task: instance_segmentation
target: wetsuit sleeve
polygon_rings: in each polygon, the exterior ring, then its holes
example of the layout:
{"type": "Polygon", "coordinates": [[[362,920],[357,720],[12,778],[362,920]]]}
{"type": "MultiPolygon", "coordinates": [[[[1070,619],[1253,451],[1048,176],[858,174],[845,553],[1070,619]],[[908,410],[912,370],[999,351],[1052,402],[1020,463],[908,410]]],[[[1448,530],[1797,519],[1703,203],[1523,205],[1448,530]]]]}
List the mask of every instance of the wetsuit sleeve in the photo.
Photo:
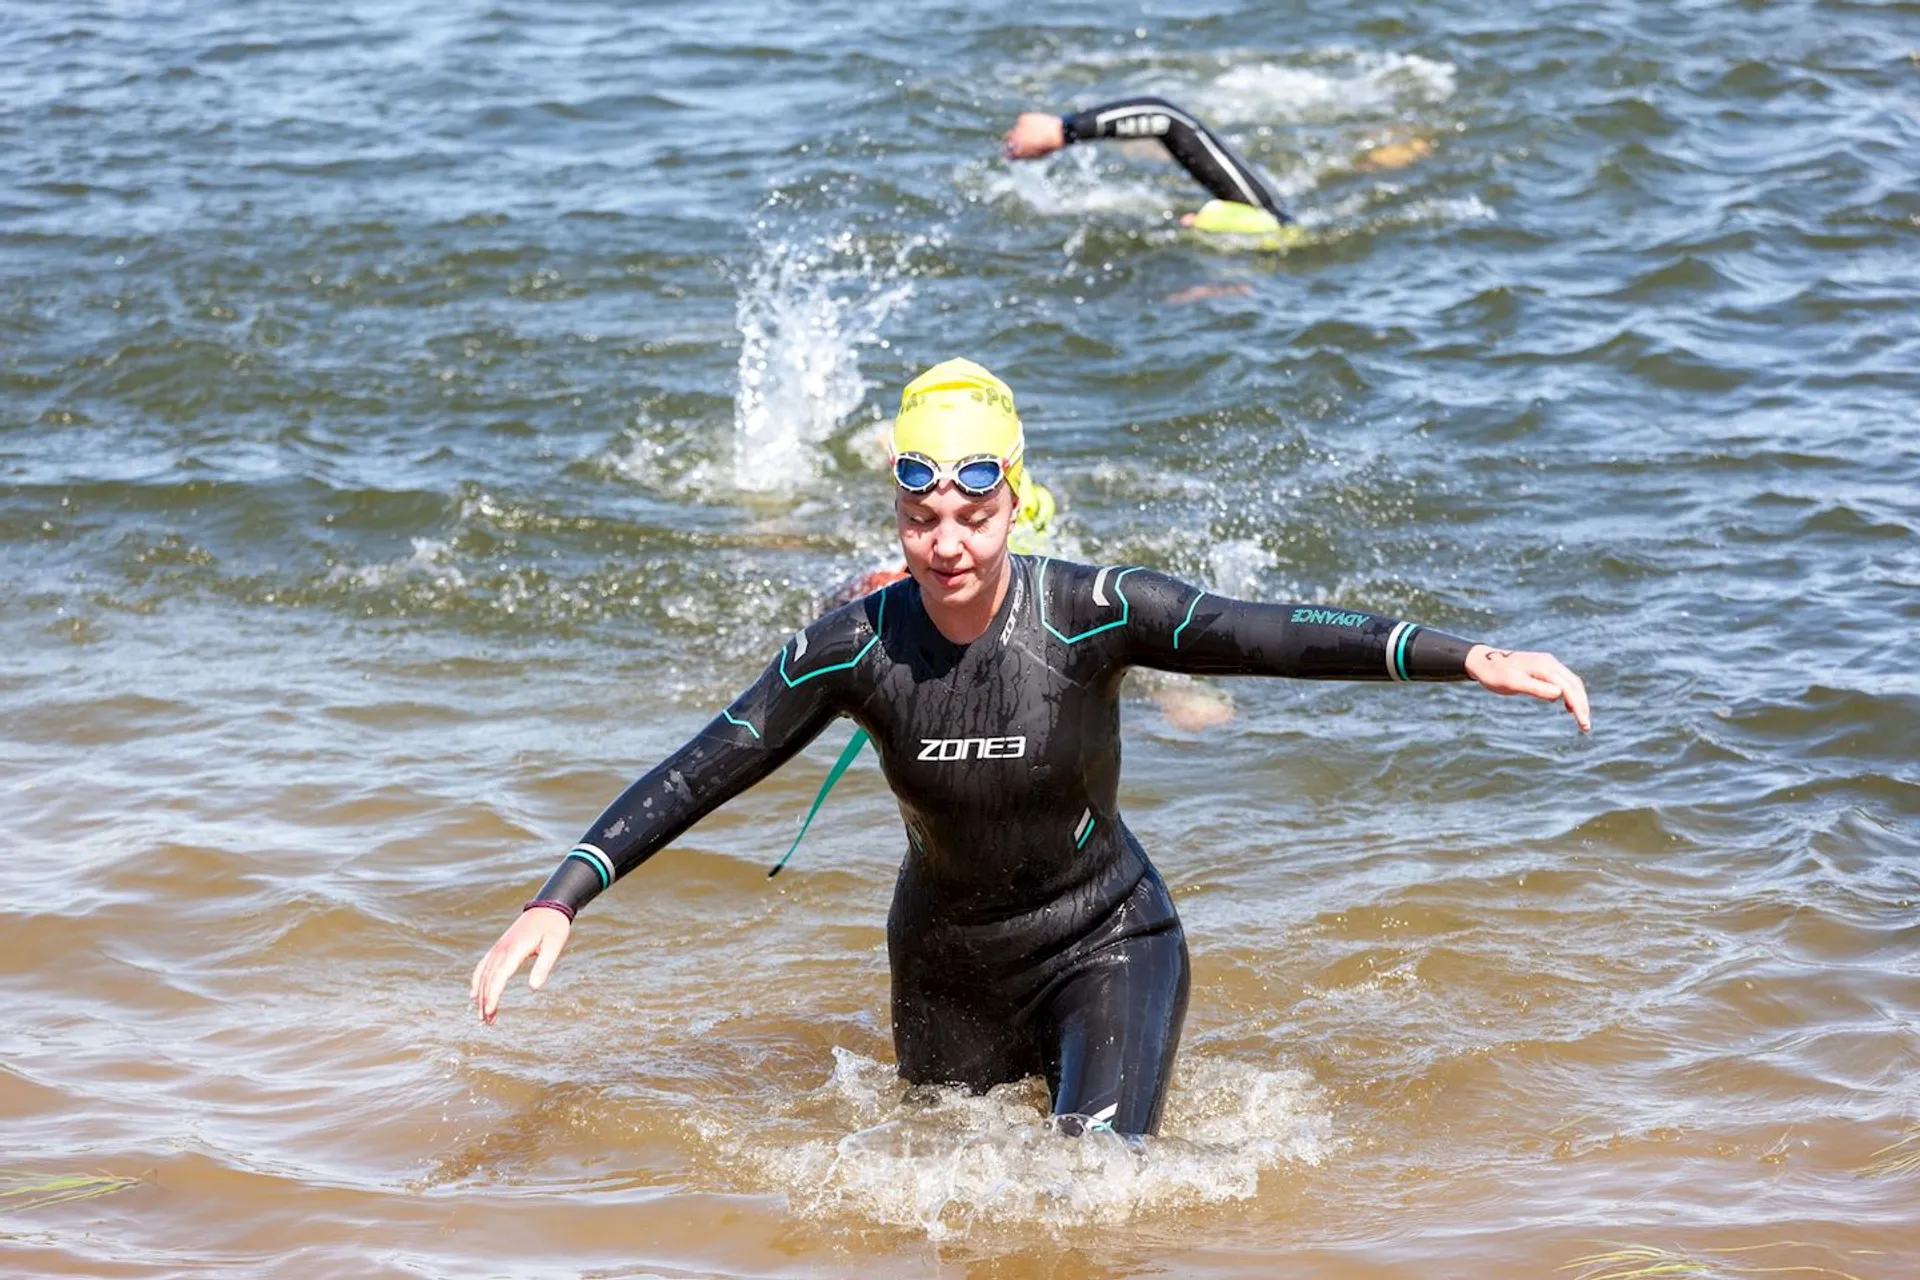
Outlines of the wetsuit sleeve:
{"type": "Polygon", "coordinates": [[[1248,163],[1198,119],[1160,97],[1144,96],[1121,100],[1062,117],[1064,139],[1069,143],[1109,138],[1157,138],[1179,165],[1214,197],[1264,208],[1284,223],[1292,221],[1273,192],[1248,163]]]}
{"type": "Polygon", "coordinates": [[[553,872],[530,905],[555,906],[571,915],[725,802],[754,786],[799,752],[850,705],[860,663],[878,636],[865,620],[878,596],[848,605],[790,639],[759,679],[692,739],[635,782],[610,805],[553,872]]]}
{"type": "Polygon", "coordinates": [[[1130,608],[1125,654],[1128,664],[1195,674],[1264,675],[1312,679],[1400,681],[1457,681],[1467,679],[1465,659],[1474,642],[1408,622],[1364,611],[1304,604],[1247,602],[1210,593],[1158,572],[1134,569],[1120,581],[1130,608]]]}

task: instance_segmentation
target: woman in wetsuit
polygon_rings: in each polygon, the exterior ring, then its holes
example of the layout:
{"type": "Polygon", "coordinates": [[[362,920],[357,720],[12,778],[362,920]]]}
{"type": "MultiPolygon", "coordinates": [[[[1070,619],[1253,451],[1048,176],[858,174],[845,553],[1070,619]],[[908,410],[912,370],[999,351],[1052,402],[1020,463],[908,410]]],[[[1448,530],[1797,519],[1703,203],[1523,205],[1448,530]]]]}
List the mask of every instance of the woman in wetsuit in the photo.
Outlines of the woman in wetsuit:
{"type": "Polygon", "coordinates": [[[1351,609],[1233,601],[1146,568],[1081,565],[1009,553],[1007,540],[1025,476],[1021,427],[1006,385],[969,361],[947,361],[907,386],[892,439],[897,524],[911,577],[833,611],[791,637],[757,681],[701,731],[613,802],[474,969],[469,993],[490,1023],[509,978],[532,957],[531,987],[545,983],[579,910],[715,808],[767,776],[843,714],[871,735],[900,806],[907,842],[887,925],[898,1072],[908,1080],[984,1088],[1037,1073],[1046,1076],[1056,1114],[1130,1135],[1156,1130],[1189,989],[1187,947],[1167,889],[1117,810],[1120,687],[1127,668],[1380,681],[1477,681],[1490,690],[1563,701],[1585,731],[1590,719],[1582,682],[1549,654],[1501,652],[1413,624],[1351,609]]]}

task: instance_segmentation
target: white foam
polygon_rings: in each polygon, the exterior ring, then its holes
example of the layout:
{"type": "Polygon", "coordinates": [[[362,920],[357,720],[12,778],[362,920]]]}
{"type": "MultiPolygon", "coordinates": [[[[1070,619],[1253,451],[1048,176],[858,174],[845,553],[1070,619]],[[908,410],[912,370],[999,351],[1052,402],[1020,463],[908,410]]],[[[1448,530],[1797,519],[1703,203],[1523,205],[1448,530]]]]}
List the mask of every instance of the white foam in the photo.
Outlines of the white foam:
{"type": "Polygon", "coordinates": [[[400,579],[423,576],[431,578],[435,586],[457,589],[465,585],[465,578],[455,566],[442,564],[441,560],[451,548],[449,540],[415,537],[410,539],[412,550],[409,555],[385,564],[361,565],[333,565],[322,580],[330,585],[339,584],[364,588],[378,588],[400,579]]]}
{"type": "Polygon", "coordinates": [[[1213,544],[1208,553],[1210,580],[1216,590],[1227,596],[1255,597],[1260,594],[1260,579],[1262,574],[1276,565],[1278,559],[1272,553],[1250,539],[1226,539],[1213,544]]]}
{"type": "Polygon", "coordinates": [[[1012,1226],[1065,1232],[1151,1216],[1182,1208],[1250,1199],[1257,1194],[1262,1173],[1289,1163],[1318,1165],[1331,1145],[1329,1121],[1310,1076],[1190,1053],[1181,1063],[1159,1137],[1135,1141],[1104,1132],[1065,1137],[1046,1120],[1044,1091],[1033,1081],[1000,1087],[981,1097],[946,1088],[906,1090],[889,1066],[836,1046],[834,1071],[824,1086],[795,1104],[818,1119],[802,1124],[694,1123],[701,1136],[718,1148],[722,1166],[762,1187],[786,1192],[795,1210],[809,1216],[850,1216],[923,1231],[936,1240],[1012,1226]]]}
{"type": "Polygon", "coordinates": [[[905,256],[917,243],[901,248],[890,261],[878,261],[848,231],[827,239],[796,243],[775,236],[761,240],[759,257],[742,284],[735,310],[742,342],[735,402],[732,481],[738,489],[767,491],[817,476],[820,468],[819,448],[861,404],[872,384],[860,372],[858,354],[862,346],[883,345],[880,329],[914,294],[905,270],[905,256]]]}
{"type": "Polygon", "coordinates": [[[1082,51],[1022,78],[1016,86],[1021,96],[1047,95],[1063,82],[1088,85],[1074,95],[1077,108],[1125,94],[1157,93],[1196,111],[1216,126],[1269,124],[1288,121],[1355,119],[1398,113],[1447,101],[1458,91],[1458,70],[1454,64],[1416,54],[1332,46],[1279,57],[1265,48],[1223,49],[1203,56],[1136,47],[1118,51],[1082,51]]]}
{"type": "Polygon", "coordinates": [[[1122,214],[1165,218],[1174,209],[1171,191],[1141,174],[1117,174],[1106,171],[1112,167],[1112,156],[1089,146],[1066,149],[1044,160],[1025,162],[995,162],[979,177],[971,180],[964,173],[960,179],[963,189],[975,182],[985,198],[993,202],[1016,201],[1043,216],[1122,214]]]}
{"type": "Polygon", "coordinates": [[[1456,92],[1457,74],[1454,65],[1409,53],[1334,52],[1307,66],[1272,61],[1238,62],[1190,90],[1192,108],[1216,123],[1268,124],[1292,121],[1325,121],[1373,117],[1444,102],[1456,92]]]}

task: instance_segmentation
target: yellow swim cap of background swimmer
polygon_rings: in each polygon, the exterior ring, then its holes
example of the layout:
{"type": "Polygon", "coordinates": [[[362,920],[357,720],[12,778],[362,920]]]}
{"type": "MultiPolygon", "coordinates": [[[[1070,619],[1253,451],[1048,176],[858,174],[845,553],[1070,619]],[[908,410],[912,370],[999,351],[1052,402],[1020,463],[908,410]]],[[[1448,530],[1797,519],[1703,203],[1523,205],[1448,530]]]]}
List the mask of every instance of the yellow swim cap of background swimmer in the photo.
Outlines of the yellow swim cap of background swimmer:
{"type": "Polygon", "coordinates": [[[1200,206],[1200,213],[1194,214],[1194,230],[1203,230],[1219,236],[1258,236],[1258,249],[1289,249],[1308,238],[1308,232],[1297,223],[1285,223],[1255,205],[1245,205],[1232,200],[1210,200],[1200,206]]]}
{"type": "Polygon", "coordinates": [[[1255,206],[1237,202],[1215,199],[1207,202],[1196,214],[1192,225],[1195,230],[1214,233],[1250,235],[1268,235],[1280,233],[1286,225],[1270,212],[1255,206]]]}
{"type": "Polygon", "coordinates": [[[1025,489],[1024,434],[1010,388],[986,369],[967,359],[952,359],[927,369],[905,387],[889,443],[892,454],[919,453],[937,462],[954,462],[987,453],[1004,461],[1007,481],[1017,495],[1025,489]]]}
{"type": "Polygon", "coordinates": [[[1038,481],[1034,481],[1019,492],[1020,504],[1009,537],[1008,547],[1016,553],[1032,555],[1046,554],[1050,548],[1049,527],[1057,511],[1056,501],[1050,491],[1038,481]]]}

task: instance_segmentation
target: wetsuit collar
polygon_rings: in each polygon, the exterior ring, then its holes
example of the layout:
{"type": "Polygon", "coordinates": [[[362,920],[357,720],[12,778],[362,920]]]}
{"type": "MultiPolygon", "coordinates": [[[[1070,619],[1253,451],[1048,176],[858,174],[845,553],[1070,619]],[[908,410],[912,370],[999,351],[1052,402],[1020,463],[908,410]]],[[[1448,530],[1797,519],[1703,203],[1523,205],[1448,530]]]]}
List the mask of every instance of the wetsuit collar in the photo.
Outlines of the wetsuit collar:
{"type": "Polygon", "coordinates": [[[1012,623],[1029,589],[1027,582],[1030,557],[1009,552],[1006,561],[1007,586],[988,625],[975,640],[965,643],[953,641],[942,632],[926,607],[924,595],[917,580],[909,579],[913,586],[913,599],[930,635],[938,638],[938,643],[957,653],[966,653],[974,645],[990,639],[1004,645],[1010,631],[1012,623]]]}

